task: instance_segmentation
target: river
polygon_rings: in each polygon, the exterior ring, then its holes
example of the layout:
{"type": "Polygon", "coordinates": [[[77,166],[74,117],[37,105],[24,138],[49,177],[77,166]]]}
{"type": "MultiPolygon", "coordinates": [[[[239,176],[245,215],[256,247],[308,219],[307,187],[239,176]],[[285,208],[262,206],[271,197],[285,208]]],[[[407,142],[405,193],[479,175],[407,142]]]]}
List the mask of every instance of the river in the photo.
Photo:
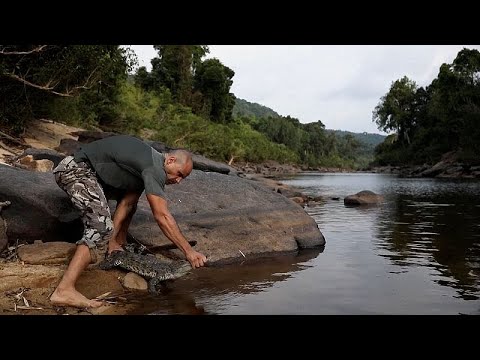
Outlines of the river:
{"type": "Polygon", "coordinates": [[[323,197],[323,201],[306,207],[305,211],[314,218],[326,239],[326,245],[323,249],[308,250],[271,259],[259,259],[223,267],[209,267],[203,268],[169,286],[162,295],[142,300],[142,306],[135,313],[172,314],[223,314],[280,315],[293,314],[324,315],[411,314],[416,315],[459,314],[480,315],[480,194],[480,184],[478,180],[400,178],[394,175],[353,173],[305,173],[279,180],[285,184],[300,188],[306,194],[323,197]],[[371,190],[386,197],[383,204],[365,207],[346,207],[343,202],[343,197],[363,190],[371,190]]]}

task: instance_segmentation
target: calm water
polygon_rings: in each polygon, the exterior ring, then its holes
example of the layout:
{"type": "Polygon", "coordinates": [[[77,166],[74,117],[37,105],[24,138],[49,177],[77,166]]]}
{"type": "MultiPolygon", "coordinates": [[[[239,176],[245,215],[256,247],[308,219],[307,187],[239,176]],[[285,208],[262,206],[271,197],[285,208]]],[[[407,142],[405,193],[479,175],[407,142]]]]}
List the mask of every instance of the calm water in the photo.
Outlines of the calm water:
{"type": "Polygon", "coordinates": [[[480,314],[480,202],[480,181],[469,180],[407,179],[390,175],[370,174],[330,174],[310,173],[282,180],[283,183],[302,188],[305,193],[324,197],[325,201],[305,209],[317,222],[327,241],[324,249],[302,252],[274,259],[266,259],[218,268],[203,268],[171,285],[163,294],[141,302],[141,307],[133,313],[178,314],[480,314]],[[385,196],[385,204],[371,207],[345,207],[343,197],[362,190],[370,190],[385,196]]]}

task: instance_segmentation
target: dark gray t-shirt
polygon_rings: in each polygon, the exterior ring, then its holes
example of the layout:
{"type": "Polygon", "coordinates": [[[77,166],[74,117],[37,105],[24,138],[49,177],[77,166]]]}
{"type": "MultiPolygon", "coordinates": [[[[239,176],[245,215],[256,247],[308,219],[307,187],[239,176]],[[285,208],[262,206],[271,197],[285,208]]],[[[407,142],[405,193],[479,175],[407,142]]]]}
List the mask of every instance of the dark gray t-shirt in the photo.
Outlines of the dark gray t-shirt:
{"type": "Polygon", "coordinates": [[[119,135],[105,138],[82,146],[74,155],[75,162],[87,161],[89,162],[103,183],[115,189],[142,192],[144,189],[146,194],[154,194],[165,198],[165,191],[166,173],[164,167],[164,156],[140,139],[126,135],[119,135]]]}

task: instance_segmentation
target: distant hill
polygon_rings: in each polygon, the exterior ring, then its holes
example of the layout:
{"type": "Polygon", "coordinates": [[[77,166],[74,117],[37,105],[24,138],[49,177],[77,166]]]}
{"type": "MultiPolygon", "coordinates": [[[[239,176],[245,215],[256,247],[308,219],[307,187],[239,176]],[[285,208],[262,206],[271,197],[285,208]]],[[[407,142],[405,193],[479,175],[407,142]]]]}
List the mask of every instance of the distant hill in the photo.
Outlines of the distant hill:
{"type": "Polygon", "coordinates": [[[378,144],[383,142],[386,136],[384,135],[377,134],[364,132],[362,133],[356,133],[347,131],[327,129],[326,131],[329,132],[334,132],[336,137],[344,137],[348,134],[352,135],[355,138],[359,141],[363,143],[369,148],[373,149],[378,144]]]}
{"type": "MultiPolygon", "coordinates": [[[[257,103],[253,103],[240,98],[236,98],[235,103],[233,110],[233,117],[241,116],[245,116],[249,117],[253,116],[258,118],[261,117],[266,117],[270,116],[275,117],[280,117],[280,115],[272,109],[257,103]]],[[[336,136],[343,137],[348,134],[353,135],[356,139],[364,144],[367,148],[372,149],[378,144],[383,142],[386,136],[378,134],[369,133],[365,132],[361,133],[355,133],[347,131],[339,130],[326,129],[327,132],[334,132],[336,136]]]]}
{"type": "Polygon", "coordinates": [[[263,117],[264,118],[271,116],[272,117],[280,117],[280,115],[273,110],[265,106],[261,105],[257,103],[252,103],[242,99],[236,97],[235,104],[233,110],[233,117],[244,116],[251,117],[253,116],[257,118],[263,117]]]}

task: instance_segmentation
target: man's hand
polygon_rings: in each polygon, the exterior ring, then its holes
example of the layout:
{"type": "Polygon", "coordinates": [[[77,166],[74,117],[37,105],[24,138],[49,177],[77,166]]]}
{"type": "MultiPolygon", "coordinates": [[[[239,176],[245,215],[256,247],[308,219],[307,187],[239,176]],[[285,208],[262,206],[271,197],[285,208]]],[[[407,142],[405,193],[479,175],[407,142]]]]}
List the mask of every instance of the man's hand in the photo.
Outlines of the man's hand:
{"type": "Polygon", "coordinates": [[[186,257],[187,259],[190,263],[192,267],[192,268],[196,268],[201,267],[207,262],[207,257],[202,254],[192,249],[192,250],[186,253],[186,257]]]}

